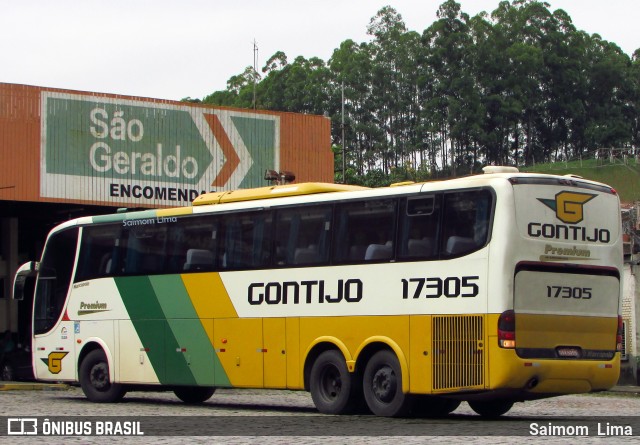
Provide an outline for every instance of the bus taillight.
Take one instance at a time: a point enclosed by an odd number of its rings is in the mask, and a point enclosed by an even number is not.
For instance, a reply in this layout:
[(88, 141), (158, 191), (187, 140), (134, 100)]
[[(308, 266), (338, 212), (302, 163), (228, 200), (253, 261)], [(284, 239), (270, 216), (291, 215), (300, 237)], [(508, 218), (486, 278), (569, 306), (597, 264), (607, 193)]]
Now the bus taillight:
[(624, 335), (623, 329), (624, 329), (622, 316), (618, 314), (618, 323), (616, 341), (616, 351), (619, 352), (623, 352), (623, 333)]
[(513, 310), (507, 310), (501, 314), (498, 320), (498, 336), (499, 346), (503, 348), (507, 348), (511, 349), (515, 348), (516, 343), (515, 336), (515, 314)]

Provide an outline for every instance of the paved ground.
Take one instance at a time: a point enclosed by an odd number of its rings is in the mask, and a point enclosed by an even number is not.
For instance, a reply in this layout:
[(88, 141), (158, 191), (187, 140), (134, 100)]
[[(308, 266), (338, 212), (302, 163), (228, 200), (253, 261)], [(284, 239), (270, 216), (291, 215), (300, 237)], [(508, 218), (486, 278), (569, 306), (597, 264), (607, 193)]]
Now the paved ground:
[[(635, 437), (614, 437), (615, 442), (628, 441), (640, 443), (640, 418), (630, 417), (640, 413), (640, 387), (618, 387), (613, 391), (598, 395), (574, 395), (516, 404), (512, 410), (499, 421), (482, 420), (464, 403), (449, 417), (442, 419), (383, 419), (372, 416), (325, 416), (317, 413), (307, 392), (248, 390), (219, 390), (205, 405), (189, 406), (179, 401), (172, 393), (134, 392), (127, 395), (121, 404), (95, 404), (87, 401), (79, 388), (57, 385), (3, 383), (0, 389), (0, 435), (6, 435), (8, 418), (38, 418), (41, 432), (45, 419), (52, 424), (72, 421), (76, 426), (88, 423), (90, 428), (97, 428), (96, 422), (141, 422), (144, 437), (110, 437), (88, 436), (67, 438), (64, 443), (150, 443), (176, 444), (191, 443), (253, 443), (262, 445), (280, 443), (377, 443), (384, 444), (437, 442), (460, 443), (505, 443), (524, 442), (573, 443), (576, 439), (571, 433), (581, 426), (589, 427), (589, 436), (580, 439), (581, 443), (599, 443), (605, 439), (611, 443), (612, 437), (597, 437), (598, 432), (607, 433), (607, 427), (629, 424)], [(0, 442), (15, 443), (58, 443), (62, 437), (0, 437)], [(564, 437), (541, 437), (547, 426), (568, 434)]]

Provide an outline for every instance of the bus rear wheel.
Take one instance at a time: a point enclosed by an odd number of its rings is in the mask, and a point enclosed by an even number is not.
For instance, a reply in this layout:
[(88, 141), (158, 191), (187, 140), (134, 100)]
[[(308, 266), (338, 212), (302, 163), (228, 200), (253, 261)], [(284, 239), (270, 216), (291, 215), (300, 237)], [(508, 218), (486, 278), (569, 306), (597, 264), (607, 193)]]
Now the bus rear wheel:
[(491, 418), (499, 417), (509, 411), (513, 407), (514, 402), (510, 400), (492, 400), (490, 401), (468, 401), (469, 406), (471, 407), (473, 411), (480, 415), (484, 417)]
[(395, 354), (388, 350), (381, 350), (373, 355), (366, 365), (364, 373), (363, 384), (364, 396), (368, 406), (372, 413), (379, 416), (392, 417), (398, 417), (405, 416), (411, 408), (410, 397), (402, 392), (402, 376), (400, 364)]
[(179, 399), (185, 403), (190, 404), (199, 404), (204, 402), (210, 398), (214, 394), (216, 387), (204, 387), (190, 386), (188, 387), (179, 387), (174, 389), (174, 393)]
[(353, 410), (357, 400), (356, 393), (353, 383), (352, 377), (347, 368), (345, 360), (341, 353), (336, 350), (329, 350), (320, 354), (313, 364), (310, 375), (310, 390), (313, 401), (319, 412), (326, 414), (346, 414)]
[(104, 351), (99, 348), (88, 353), (86, 357), (82, 360), (79, 371), (79, 378), (82, 389), (86, 397), (93, 402), (104, 403), (116, 402), (122, 399), (126, 392), (123, 386), (119, 384), (111, 383), (109, 376), (109, 368), (107, 359)]

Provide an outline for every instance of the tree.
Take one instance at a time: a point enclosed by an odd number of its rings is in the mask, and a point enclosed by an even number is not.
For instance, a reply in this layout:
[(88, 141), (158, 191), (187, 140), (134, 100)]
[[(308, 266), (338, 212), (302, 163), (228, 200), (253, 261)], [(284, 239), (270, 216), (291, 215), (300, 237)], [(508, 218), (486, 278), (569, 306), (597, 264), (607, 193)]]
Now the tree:
[[(408, 29), (397, 9), (387, 6), (378, 11), (366, 27), (371, 41), (358, 43), (352, 40), (342, 41), (327, 63), (316, 57), (306, 58), (298, 55), (291, 63), (282, 51), (275, 52), (264, 65), (261, 77), (250, 67), (229, 79), (226, 90), (213, 92), (202, 103), (328, 115), (332, 122), (332, 141), (341, 165), (342, 147), (345, 146), (346, 181), (369, 185), (377, 185), (408, 179), (416, 180), (475, 172), (483, 164), (527, 165), (587, 155), (602, 146), (640, 146), (640, 49), (631, 59), (614, 44), (576, 29), (567, 13), (560, 9), (552, 11), (548, 2), (534, 0), (501, 1), (491, 14), (483, 12), (471, 18), (455, 0), (445, 0), (437, 9), (437, 20), (420, 33)], [(184, 98), (192, 103), (198, 99)]]
[(434, 85), (433, 95), (424, 107), (434, 109), (433, 119), (441, 134), (441, 157), (444, 168), (448, 163), (452, 173), (455, 177), (458, 166), (464, 162), (461, 156), (464, 146), (469, 142), (468, 125), (464, 120), (473, 120), (475, 103), (475, 83), (472, 77), (473, 66), (471, 56), (472, 42), (469, 25), (469, 15), (461, 11), (461, 5), (453, 0), (447, 0), (439, 8), (437, 14), (438, 20), (427, 29), (422, 36), (424, 45), (429, 48), (427, 62), (433, 71)]

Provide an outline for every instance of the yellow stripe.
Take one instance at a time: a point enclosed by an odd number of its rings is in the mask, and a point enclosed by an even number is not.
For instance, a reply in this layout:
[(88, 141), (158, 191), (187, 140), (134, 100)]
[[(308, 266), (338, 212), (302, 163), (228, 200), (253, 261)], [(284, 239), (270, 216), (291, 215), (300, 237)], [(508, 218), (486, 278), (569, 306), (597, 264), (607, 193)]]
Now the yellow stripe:
[(193, 213), (193, 207), (181, 207), (179, 208), (173, 208), (161, 209), (157, 210), (157, 216), (160, 217), (178, 216), (189, 215)]
[(222, 192), (205, 193), (196, 198), (193, 202), (194, 206), (200, 205), (247, 201), (253, 200), (275, 198), (289, 196), (296, 196), (323, 193), (362, 190), (366, 190), (366, 187), (339, 184), (325, 183), (301, 183), (299, 184), (291, 184), (285, 185), (264, 187), (251, 189), (244, 189)]
[(200, 319), (225, 318), (238, 318), (238, 315), (232, 303), (221, 279), (219, 273), (195, 273), (182, 275), (182, 279), (188, 294), (197, 313)]

